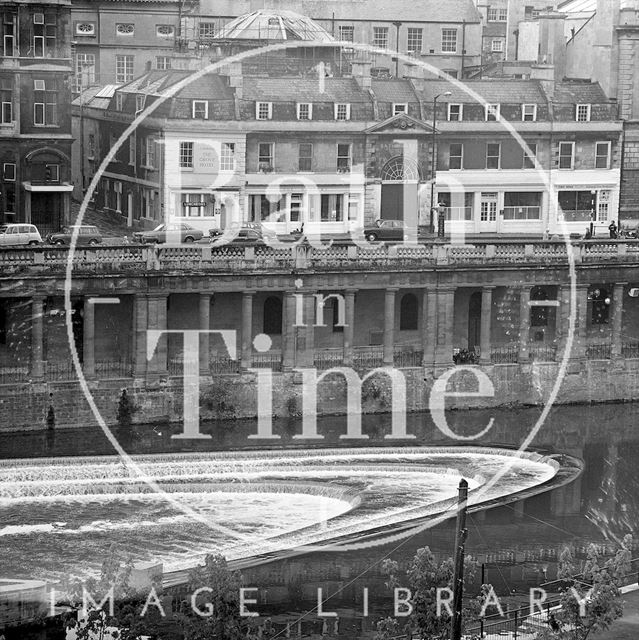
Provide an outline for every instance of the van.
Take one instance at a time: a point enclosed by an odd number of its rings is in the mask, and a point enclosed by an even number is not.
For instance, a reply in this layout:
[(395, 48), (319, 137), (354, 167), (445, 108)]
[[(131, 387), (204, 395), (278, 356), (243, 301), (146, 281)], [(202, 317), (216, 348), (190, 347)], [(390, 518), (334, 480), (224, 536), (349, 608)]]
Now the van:
[(7, 246), (22, 245), (35, 246), (42, 243), (41, 235), (35, 225), (29, 224), (5, 224), (0, 227), (0, 246)]

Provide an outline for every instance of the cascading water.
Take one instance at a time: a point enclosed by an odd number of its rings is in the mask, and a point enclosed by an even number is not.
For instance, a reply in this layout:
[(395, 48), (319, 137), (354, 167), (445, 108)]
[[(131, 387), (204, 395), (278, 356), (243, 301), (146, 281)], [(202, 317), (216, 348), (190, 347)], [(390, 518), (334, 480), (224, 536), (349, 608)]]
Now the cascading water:
[[(536, 454), (477, 448), (401, 448), (393, 449), (344, 449), (133, 456), (142, 478), (116, 457), (71, 458), (0, 461), (0, 553), (3, 559), (3, 577), (60, 579), (69, 574), (81, 575), (97, 572), (106, 552), (113, 543), (137, 560), (162, 560), (166, 571), (196, 565), (206, 553), (220, 552), (232, 560), (328, 541), (393, 527), (440, 513), (453, 506), (460, 477), (470, 480), (470, 504), (509, 495), (541, 484), (555, 476), (557, 464)], [(484, 491), (485, 482), (508, 467), (497, 484)], [(158, 493), (146, 482), (151, 479), (162, 491)], [(188, 505), (190, 512), (183, 512), (179, 505)]]

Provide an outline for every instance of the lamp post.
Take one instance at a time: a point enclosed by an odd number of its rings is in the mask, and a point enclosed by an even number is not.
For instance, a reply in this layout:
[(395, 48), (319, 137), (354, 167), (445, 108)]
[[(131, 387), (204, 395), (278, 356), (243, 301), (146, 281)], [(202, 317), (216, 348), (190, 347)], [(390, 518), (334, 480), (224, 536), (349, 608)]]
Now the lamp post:
[(434, 214), (433, 210), (434, 206), (434, 194), (436, 174), (436, 153), (435, 149), (436, 145), (436, 134), (435, 129), (436, 125), (437, 107), (437, 100), (441, 97), (447, 97), (453, 94), (449, 91), (436, 95), (433, 99), (433, 119), (431, 137), (432, 135), (431, 152), (431, 172), (432, 182), (431, 186), (430, 207), (429, 231), (432, 235), (434, 232)]

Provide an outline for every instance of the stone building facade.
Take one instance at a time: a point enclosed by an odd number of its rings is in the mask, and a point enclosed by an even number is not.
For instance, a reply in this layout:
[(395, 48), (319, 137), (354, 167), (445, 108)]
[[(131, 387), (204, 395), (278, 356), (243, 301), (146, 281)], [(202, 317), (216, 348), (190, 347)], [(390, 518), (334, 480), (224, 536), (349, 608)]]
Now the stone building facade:
[(31, 222), (37, 225), (41, 232), (56, 230), (68, 220), (70, 208), (71, 176), (71, 114), (69, 84), (71, 73), (70, 0), (54, 0), (40, 3), (20, 0), (0, 6), (2, 37), (2, 49), (0, 53), (0, 86), (2, 109), (0, 116), (0, 182), (2, 222)]
[[(564, 357), (568, 363), (558, 402), (636, 399), (639, 346), (639, 300), (629, 294), (637, 287), (634, 244), (620, 242), (578, 243), (570, 248), (577, 263), (574, 296), (563, 242), (529, 243), (379, 247), (337, 245), (321, 250), (301, 244), (287, 247), (189, 246), (150, 248), (129, 245), (76, 250), (70, 302), (72, 337), (85, 378), (108, 422), (116, 417), (111, 407), (123, 386), (129, 387), (142, 411), (139, 420), (182, 420), (184, 362), (195, 363), (179, 331), (199, 329), (214, 332), (200, 337), (197, 365), (201, 375), (202, 416), (220, 417), (257, 415), (256, 378), (260, 370), (272, 370), (273, 415), (294, 415), (303, 409), (302, 369), (317, 371), (319, 413), (345, 412), (345, 376), (334, 368), (348, 367), (361, 377), (379, 368), (395, 368), (404, 378), (406, 411), (426, 409), (433, 382), (447, 371), (456, 377), (449, 388), (470, 394), (453, 402), (453, 406), (492, 406), (511, 403), (543, 403), (555, 384)], [(58, 425), (94, 422), (87, 404), (82, 401), (69, 344), (64, 299), (67, 249), (31, 249), (2, 256), (4, 266), (14, 271), (4, 279), (0, 307), (0, 398), (4, 429), (43, 425), (48, 394), (54, 391)], [(385, 411), (391, 407), (393, 382), (385, 371), (377, 371), (375, 384), (363, 382), (364, 411)], [(468, 371), (453, 369), (461, 365), (478, 365), (495, 386), (495, 395), (473, 396), (478, 379)], [(148, 330), (163, 331), (154, 349), (147, 351)], [(16, 281), (29, 283), (16, 291)]]
[[(244, 75), (239, 64), (226, 69), (225, 75), (172, 70), (151, 72), (121, 87), (87, 92), (73, 103), (77, 130), (84, 129), (76, 146), (80, 158), (84, 149), (96, 149), (84, 163), (85, 176), (76, 176), (76, 183), (88, 182), (134, 116), (142, 114), (138, 129), (118, 148), (116, 155), (100, 175), (100, 184), (94, 195), (98, 206), (126, 218), (129, 225), (148, 226), (166, 220), (186, 222), (203, 230), (226, 228), (229, 222), (262, 223), (273, 232), (286, 233), (302, 227), (308, 232), (350, 233), (382, 218), (399, 219), (414, 227), (430, 225), (431, 203), (444, 207), (449, 231), (461, 234), (552, 234), (564, 232), (581, 234), (592, 223), (595, 234), (606, 234), (609, 221), (617, 219), (622, 127), (615, 108), (595, 82), (554, 82), (552, 67), (535, 67), (539, 79), (468, 81), (463, 88), (442, 81), (370, 78), (369, 63), (359, 62), (349, 77), (263, 77)], [(436, 180), (433, 186), (433, 158), (436, 162)]]

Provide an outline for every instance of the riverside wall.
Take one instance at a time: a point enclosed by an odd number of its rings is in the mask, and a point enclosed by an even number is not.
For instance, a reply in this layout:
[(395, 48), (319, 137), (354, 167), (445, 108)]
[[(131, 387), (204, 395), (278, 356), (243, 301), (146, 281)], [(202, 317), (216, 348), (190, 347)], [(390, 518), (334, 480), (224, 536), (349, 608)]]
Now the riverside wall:
[[(494, 388), (494, 395), (446, 397), (446, 409), (462, 409), (538, 405), (547, 404), (563, 370), (563, 374), (555, 400), (556, 404), (639, 401), (639, 359), (569, 361), (565, 368), (560, 363), (508, 364), (471, 367), (487, 375)], [(78, 380), (59, 382), (7, 384), (0, 387), (0, 432), (46, 429), (49, 407), (53, 407), (56, 428), (94, 426), (97, 422)], [(184, 387), (181, 377), (169, 377), (152, 383), (128, 378), (87, 382), (86, 386), (107, 426), (116, 425), (118, 401), (124, 388), (137, 409), (132, 416), (135, 423), (181, 423), (184, 415)], [(257, 418), (258, 410), (256, 376), (252, 372), (233, 375), (222, 375), (200, 379), (200, 416), (201, 420)], [(272, 372), (272, 415), (281, 418), (297, 418), (311, 407), (304, 407), (304, 387), (298, 372)], [(433, 383), (449, 369), (443, 367), (433, 370), (417, 367), (400, 369), (406, 381), (406, 413), (428, 410)], [(331, 373), (317, 385), (317, 416), (346, 414), (346, 384), (343, 375)], [(392, 384), (388, 376), (379, 371), (362, 383), (362, 413), (387, 413), (392, 409)], [(458, 369), (446, 386), (448, 393), (471, 394), (479, 389), (476, 375)]]

